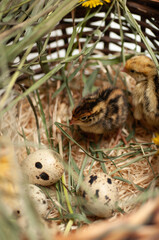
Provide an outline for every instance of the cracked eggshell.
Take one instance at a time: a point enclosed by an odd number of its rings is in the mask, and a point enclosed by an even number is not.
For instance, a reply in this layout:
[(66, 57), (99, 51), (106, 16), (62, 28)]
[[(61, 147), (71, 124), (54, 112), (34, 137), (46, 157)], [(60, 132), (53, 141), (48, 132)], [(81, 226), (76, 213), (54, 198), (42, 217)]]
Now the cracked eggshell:
[(118, 191), (114, 179), (107, 175), (107, 174), (100, 172), (101, 173), (91, 174), (87, 176), (86, 176), (80, 189), (81, 194), (84, 200), (84, 206), (92, 213), (96, 216), (104, 218), (106, 217), (110, 217), (113, 213), (115, 208), (115, 203), (118, 199)]
[(22, 165), (24, 172), (28, 177), (29, 183), (36, 184), (44, 186), (49, 186), (57, 182), (61, 177), (64, 171), (64, 167), (62, 163), (62, 157), (56, 152), (52, 150), (48, 149), (40, 149), (30, 154), (27, 158), (23, 160)]
[[(48, 209), (48, 203), (47, 198), (43, 191), (38, 187), (32, 184), (28, 184), (26, 188), (23, 190), (26, 192), (28, 192), (29, 196), (35, 207), (35, 208), (40, 216), (45, 217), (47, 213)], [(25, 206), (26, 203), (25, 203), (24, 199), (21, 199), (19, 203), (18, 201), (18, 206), (16, 210), (16, 214), (17, 213), (19, 217), (21, 217), (25, 216), (25, 210), (24, 212)]]

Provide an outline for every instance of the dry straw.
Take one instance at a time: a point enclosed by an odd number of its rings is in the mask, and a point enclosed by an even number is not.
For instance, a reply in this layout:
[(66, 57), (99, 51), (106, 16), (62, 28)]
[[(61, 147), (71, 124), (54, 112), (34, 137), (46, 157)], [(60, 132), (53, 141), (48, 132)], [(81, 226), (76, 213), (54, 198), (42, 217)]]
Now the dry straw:
[[(30, 224), (24, 227), (15, 216), (10, 215), (3, 210), (4, 204), (0, 202), (0, 239), (47, 239), (106, 239), (146, 239), (158, 236), (158, 189), (157, 191), (159, 170), (158, 163), (157, 147), (152, 141), (152, 133), (144, 128), (141, 123), (135, 123), (133, 115), (131, 111), (126, 126), (123, 127), (122, 132), (129, 144), (125, 145), (120, 139), (114, 147), (115, 135), (108, 138), (102, 137), (97, 143), (85, 138), (77, 129), (69, 126), (69, 121), (71, 117), (71, 111), (82, 96), (108, 84), (115, 85), (123, 89), (128, 99), (131, 110), (131, 93), (135, 86), (133, 79), (121, 73), (122, 66), (121, 62), (135, 54), (139, 54), (135, 50), (138, 45), (144, 46), (146, 50), (151, 56), (157, 66), (156, 52), (151, 47), (147, 38), (140, 27), (140, 22), (133, 17), (126, 1), (103, 1), (103, 6), (92, 9), (76, 6), (82, 4), (77, 0), (70, 0), (58, 1), (54, 0), (42, 1), (26, 1), (1, 1), (0, 22), (1, 26), (0, 33), (0, 69), (1, 73), (0, 80), (0, 133), (2, 137), (6, 136), (10, 138), (12, 143), (0, 144), (0, 150), (14, 146), (16, 159), (20, 162), (30, 153), (41, 147), (46, 146), (59, 152), (64, 157), (65, 173), (60, 181), (54, 187), (42, 189), (48, 195), (49, 211), (45, 221), (40, 222), (29, 199), (25, 195), (26, 210)], [(119, 198), (114, 215), (109, 219), (98, 222), (97, 218), (89, 215), (83, 207), (77, 192), (83, 180), (83, 176), (91, 172), (98, 172), (104, 171), (115, 179), (119, 192)], [(119, 33), (121, 53), (105, 54), (107, 43), (111, 40), (108, 34), (112, 28), (112, 22), (117, 22), (119, 27), (118, 32), (114, 26), (113, 31)], [(125, 34), (125, 26), (132, 30), (131, 35), (136, 45), (133, 51), (126, 49), (125, 44), (128, 38)], [(70, 233), (69, 238), (63, 237), (76, 228), (80, 229), (75, 233)], [(142, 39), (142, 45), (136, 41), (136, 35)], [(150, 29), (156, 33), (155, 27), (150, 24)], [(99, 49), (99, 43), (105, 45), (104, 49)], [(17, 182), (23, 190), (23, 184)], [(92, 227), (98, 234), (93, 234)], [(0, 165), (2, 162), (2, 156), (0, 156)], [(62, 47), (58, 41), (62, 40)], [(147, 205), (140, 206), (148, 201)], [(114, 43), (119, 42), (115, 38)], [(62, 56), (60, 50), (64, 50)], [(131, 5), (136, 4), (133, 0)], [(91, 223), (90, 228), (86, 225)], [(156, 199), (147, 201), (152, 198)], [(61, 232), (60, 236), (56, 235)]]

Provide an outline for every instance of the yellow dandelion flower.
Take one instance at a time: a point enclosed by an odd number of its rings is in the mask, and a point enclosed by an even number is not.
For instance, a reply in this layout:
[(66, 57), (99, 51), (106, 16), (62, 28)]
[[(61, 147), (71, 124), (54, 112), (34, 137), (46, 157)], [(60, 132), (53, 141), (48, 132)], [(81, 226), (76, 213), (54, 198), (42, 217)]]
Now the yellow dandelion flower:
[(103, 5), (103, 2), (109, 3), (112, 1), (110, 0), (80, 0), (80, 2), (84, 2), (82, 4), (83, 7), (86, 7), (95, 8), (96, 6)]
[(19, 187), (20, 177), (18, 167), (19, 167), (16, 161), (15, 160), (15, 155), (14, 148), (11, 141), (7, 137), (1, 136), (0, 136), (0, 192), (1, 198), (4, 203), (7, 207), (7, 209), (14, 209), (15, 203), (17, 203), (17, 198), (19, 191)]
[(5, 177), (7, 175), (8, 171), (12, 170), (10, 168), (10, 164), (8, 160), (8, 156), (3, 156), (1, 157), (0, 158), (0, 166), (1, 170), (0, 173), (0, 177)]
[(14, 165), (13, 162), (13, 156), (12, 149), (10, 149), (10, 154), (9, 152), (5, 152), (6, 149), (3, 148), (3, 151), (1, 148), (0, 159), (0, 170), (1, 168), (0, 175), (0, 191), (3, 192), (8, 195), (9, 194), (13, 194), (15, 192), (14, 185), (14, 178), (16, 177), (13, 177), (15, 174), (13, 170)]
[(159, 133), (155, 133), (155, 137), (152, 139), (155, 144), (159, 146)]

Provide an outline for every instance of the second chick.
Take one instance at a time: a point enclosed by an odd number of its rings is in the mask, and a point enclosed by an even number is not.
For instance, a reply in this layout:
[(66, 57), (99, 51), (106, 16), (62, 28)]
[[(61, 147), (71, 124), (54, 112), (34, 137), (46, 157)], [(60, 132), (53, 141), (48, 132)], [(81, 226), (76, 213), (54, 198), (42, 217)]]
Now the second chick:
[(96, 92), (85, 97), (81, 100), (77, 107), (76, 106), (72, 113), (72, 118), (70, 122), (70, 124), (79, 125), (81, 129), (85, 132), (87, 132), (97, 134), (105, 134), (110, 133), (110, 132), (120, 128), (125, 122), (127, 118), (128, 110), (128, 106), (126, 98), (122, 90), (118, 88), (114, 87), (108, 87), (110, 88), (100, 89), (96, 91)]
[(134, 109), (134, 115), (135, 119), (144, 121), (145, 126), (153, 130), (159, 130), (159, 78), (157, 74), (157, 70), (156, 66), (152, 60), (149, 57), (141, 55), (140, 56), (136, 56), (128, 59), (124, 68), (124, 71), (130, 75), (136, 80), (136, 84), (135, 89), (134, 89), (132, 94), (132, 98)]

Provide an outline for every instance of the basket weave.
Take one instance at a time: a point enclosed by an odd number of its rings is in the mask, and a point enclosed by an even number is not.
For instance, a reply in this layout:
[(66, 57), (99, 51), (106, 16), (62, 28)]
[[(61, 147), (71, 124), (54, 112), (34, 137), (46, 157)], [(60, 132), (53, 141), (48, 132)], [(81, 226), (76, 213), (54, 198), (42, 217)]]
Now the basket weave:
[[(159, 239), (159, 200), (158, 198), (148, 203), (140, 209), (134, 214), (119, 219), (113, 223), (106, 221), (102, 221), (92, 226), (87, 226), (79, 230), (75, 233), (71, 233), (67, 238), (62, 235), (53, 238), (57, 240), (74, 240), (72, 239), (81, 240), (116, 239), (120, 240), (137, 239)], [(159, 1), (151, 0), (140, 0), (140, 3), (136, 0), (132, 1), (128, 0), (127, 5), (130, 11), (137, 20), (145, 36), (149, 38), (151, 46), (154, 52), (159, 51), (159, 30), (158, 32), (159, 24)], [(74, 11), (63, 18), (53, 31), (48, 42), (48, 47), (46, 50), (47, 56), (62, 56), (65, 54), (69, 44), (69, 40), (71, 36), (71, 29), (73, 29), (73, 25), (78, 23), (85, 15), (87, 10), (83, 7), (77, 7)], [(101, 37), (100, 42), (95, 49), (106, 55), (120, 53), (122, 46), (120, 34), (120, 28), (118, 16), (114, 14), (115, 8), (108, 17), (105, 24), (111, 23), (104, 36)], [(137, 47), (137, 52), (143, 52), (147, 50), (146, 47), (139, 37), (134, 38), (135, 29), (127, 22), (123, 11), (122, 16), (122, 22), (124, 37), (124, 47), (128, 52), (132, 52)], [(103, 18), (100, 14), (105, 14), (108, 8), (104, 5), (101, 9), (100, 13), (86, 23), (83, 31), (82, 38), (79, 39), (82, 47), (85, 42), (87, 37), (91, 35), (98, 25), (98, 21), (102, 20)], [(32, 69), (34, 75), (44, 74), (43, 69), (38, 65)], [(24, 80), (31, 77), (25, 73), (19, 76), (18, 81)], [(39, 52), (34, 44), (31, 54)], [(94, 36), (91, 38), (92, 43), (96, 41), (98, 37)], [(103, 31), (104, 27), (103, 25), (99, 30)], [(50, 68), (53, 68), (53, 63), (50, 63)], [(72, 14), (75, 16), (73, 21)], [(127, 224), (126, 228), (123, 227)], [(96, 11), (93, 8), (92, 11)]]
[[(159, 30), (158, 32), (159, 24), (159, 16), (158, 12), (159, 6), (159, 0), (141, 0), (139, 3), (137, 0), (132, 1), (128, 0), (127, 5), (130, 11), (134, 16), (137, 21), (141, 27), (141, 29), (146, 37), (148, 37), (150, 41), (150, 45), (155, 52), (159, 51)], [(54, 30), (48, 42), (48, 47), (46, 50), (47, 56), (52, 55), (55, 59), (54, 54), (58, 56), (63, 56), (66, 52), (69, 42), (73, 28), (73, 24), (74, 24), (71, 13), (68, 13), (59, 23)], [(112, 20), (111, 24), (100, 41), (96, 48), (98, 50), (104, 54), (113, 54), (121, 52), (121, 46), (120, 27), (118, 17), (116, 14), (114, 18), (114, 9), (111, 14), (107, 17), (106, 21), (106, 25)], [(146, 47), (139, 37), (134, 38), (134, 34), (135, 32), (133, 28), (127, 21), (123, 13), (121, 13), (124, 38), (124, 48), (128, 51), (133, 51), (137, 45), (137, 51), (140, 52), (146, 51)], [(83, 30), (82, 39), (83, 40), (79, 39), (82, 47), (85, 42), (86, 38), (97, 28), (98, 24), (103, 18), (101, 15), (97, 14), (96, 16), (87, 21), (85, 28)], [(86, 15), (87, 9), (83, 7), (79, 6), (74, 11), (75, 23), (80, 22), (82, 18)], [(33, 71), (34, 75), (43, 73), (43, 70), (37, 65)], [(106, 14), (108, 6), (103, 6), (101, 9), (100, 14)], [(23, 74), (17, 80), (22, 80), (30, 76)], [(38, 51), (36, 46), (34, 46), (31, 53), (37, 53)], [(96, 36), (92, 36), (92, 42), (96, 42), (97, 38)], [(101, 26), (100, 29), (102, 32), (105, 26)], [(93, 9), (90, 11), (94, 11), (97, 9)], [(155, 56), (159, 58), (158, 54)], [(98, 47), (100, 44), (100, 48)]]
[[(158, 27), (159, 29), (159, 13), (158, 15), (159, 1), (148, 0), (144, 1), (145, 0), (137, 1), (131, 1), (127, 0), (127, 5), (131, 13), (136, 15), (137, 22), (139, 23), (143, 32), (146, 37), (150, 38), (151, 43), (154, 51), (159, 51), (159, 43), (157, 40), (159, 36)], [(101, 43), (103, 43), (103, 48), (99, 50), (106, 54), (112, 53), (116, 53), (116, 50), (110, 50), (110, 44), (113, 43), (117, 47), (121, 48), (120, 31), (119, 21), (117, 15), (108, 29), (105, 34), (101, 39)], [(71, 18), (72, 20), (71, 14), (68, 14), (59, 24), (55, 29), (61, 29), (62, 33), (61, 37), (56, 38), (52, 38), (51, 41), (63, 39), (66, 43), (62, 46), (58, 48), (63, 50), (63, 48), (67, 49), (68, 45), (68, 38), (71, 36), (67, 34), (67, 28), (71, 27), (72, 23)], [(146, 50), (145, 45), (139, 40), (134, 40), (134, 34), (132, 26), (127, 23), (126, 19), (122, 18), (124, 20), (122, 21), (124, 36), (124, 45), (127, 45), (127, 43), (133, 43), (138, 45), (142, 51)], [(90, 30), (84, 32), (82, 36), (83, 40), (82, 42), (85, 42), (87, 36), (88, 36), (95, 30), (98, 23), (103, 17), (97, 16), (87, 22), (86, 27), (88, 27)], [(80, 21), (80, 18), (84, 17), (86, 13), (86, 9), (82, 7), (75, 8), (75, 21), (78, 22)], [(112, 20), (113, 15), (111, 15), (106, 19), (106, 23), (107, 22)], [(101, 13), (105, 13), (107, 8), (102, 6)], [(113, 23), (117, 23), (118, 27), (113, 27)], [(112, 37), (112, 33), (116, 33), (116, 37)], [(98, 39), (94, 37), (91, 41), (95, 41)], [(154, 35), (155, 36), (150, 36), (150, 30)], [(57, 50), (54, 47), (51, 51), (53, 52)], [(132, 47), (128, 46), (127, 49), (132, 50)], [(103, 32), (104, 26), (99, 29)], [(124, 17), (124, 12), (121, 16)]]
[[(99, 223), (84, 227), (76, 232), (71, 234), (67, 237), (60, 235), (56, 240), (71, 240), (75, 239), (77, 240), (118, 239), (159, 239), (159, 208), (158, 210), (159, 198), (145, 205), (136, 213), (119, 219), (114, 223), (110, 223), (107, 221), (103, 221)], [(145, 36), (149, 38), (151, 42), (151, 46), (154, 51), (159, 51), (159, 31), (158, 32), (159, 24), (159, 1), (148, 0), (134, 1), (127, 0), (127, 5), (131, 13), (135, 14), (135, 16)], [(119, 53), (121, 49), (120, 28), (117, 16), (113, 19), (112, 23), (100, 41), (102, 48), (98, 49), (104, 54), (112, 54), (117, 53), (117, 48)], [(50, 38), (50, 42), (56, 41), (58, 46), (58, 41), (63, 40), (63, 45), (49, 49), (49, 53), (53, 53), (57, 51), (66, 50), (69, 44), (68, 39), (72, 36), (67, 29), (72, 28), (73, 22), (71, 12), (56, 26), (56, 30), (61, 31), (60, 35)], [(146, 51), (146, 47), (139, 37), (134, 40), (134, 29), (127, 22), (122, 12), (122, 21), (124, 37), (124, 45), (128, 51), (132, 51), (132, 43), (134, 43), (133, 50), (135, 45), (138, 46), (138, 51)], [(86, 23), (87, 30), (84, 29), (81, 42), (81, 48), (87, 37), (95, 30), (98, 23), (102, 18), (99, 14), (98, 15)], [(77, 23), (86, 15), (86, 9), (82, 7), (76, 8), (74, 13), (75, 19), (75, 23)], [(101, 13), (105, 13), (107, 11), (105, 6), (101, 8)], [(110, 14), (106, 21), (111, 21), (114, 15)], [(92, 42), (96, 41), (98, 37), (92, 36)], [(104, 26), (99, 29), (103, 32)], [(124, 228), (126, 223), (128, 227)], [(116, 24), (114, 28), (114, 23)]]

